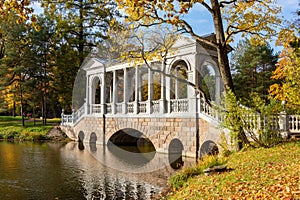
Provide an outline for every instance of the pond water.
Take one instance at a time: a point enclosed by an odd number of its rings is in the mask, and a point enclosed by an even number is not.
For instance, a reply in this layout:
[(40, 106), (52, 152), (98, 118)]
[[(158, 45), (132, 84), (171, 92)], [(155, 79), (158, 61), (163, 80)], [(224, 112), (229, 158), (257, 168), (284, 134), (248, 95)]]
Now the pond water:
[[(167, 178), (176, 172), (170, 165), (170, 156), (153, 152), (143, 154), (125, 150), (114, 146), (109, 147), (101, 145), (72, 142), (64, 144), (60, 143), (34, 143), (26, 142), (20, 143), (0, 142), (0, 199), (68, 199), (150, 199), (156, 194), (160, 192), (167, 183)], [(193, 163), (193, 159), (184, 159), (184, 164)]]

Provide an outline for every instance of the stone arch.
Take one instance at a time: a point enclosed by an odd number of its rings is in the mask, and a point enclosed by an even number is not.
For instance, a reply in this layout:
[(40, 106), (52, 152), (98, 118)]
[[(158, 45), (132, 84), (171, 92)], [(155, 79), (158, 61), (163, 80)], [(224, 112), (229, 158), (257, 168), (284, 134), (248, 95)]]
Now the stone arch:
[(118, 130), (109, 137), (108, 142), (112, 143), (116, 145), (135, 146), (144, 145), (142, 144), (148, 143), (153, 145), (151, 141), (147, 137), (147, 136), (138, 130), (131, 128), (126, 128)]
[(177, 65), (178, 63), (183, 62), (186, 64), (187, 70), (188, 71), (192, 71), (192, 67), (189, 61), (185, 58), (180, 58), (173, 60), (169, 65), (169, 67), (167, 69), (167, 73), (170, 73), (173, 66)]
[(100, 77), (99, 76), (96, 76), (92, 77), (92, 82), (91, 80), (92, 88), (92, 92), (91, 90), (92, 94), (91, 95), (92, 99), (91, 103), (94, 104), (100, 104), (101, 102), (101, 88), (102, 82)]
[[(176, 78), (170, 78), (170, 98), (173, 99), (181, 99), (188, 98), (188, 85), (185, 83), (180, 81)], [(189, 66), (185, 60), (179, 60), (170, 65), (169, 72), (170, 74), (175, 76), (179, 78), (180, 79), (188, 80), (188, 76)]]
[(184, 149), (184, 147), (182, 143), (178, 138), (175, 138), (170, 141), (168, 149), (168, 157), (170, 166), (174, 169), (178, 169), (182, 167), (183, 166), (182, 153)]
[(212, 60), (206, 60), (201, 66), (199, 72), (200, 70), (200, 85), (204, 91), (206, 95), (207, 98), (213, 101), (217, 101), (220, 99), (221, 93), (221, 78), (217, 63), (216, 63)]
[(203, 158), (203, 156), (208, 155), (217, 155), (219, 153), (219, 149), (217, 145), (214, 141), (210, 140), (205, 141), (201, 146), (200, 151), (200, 158)]

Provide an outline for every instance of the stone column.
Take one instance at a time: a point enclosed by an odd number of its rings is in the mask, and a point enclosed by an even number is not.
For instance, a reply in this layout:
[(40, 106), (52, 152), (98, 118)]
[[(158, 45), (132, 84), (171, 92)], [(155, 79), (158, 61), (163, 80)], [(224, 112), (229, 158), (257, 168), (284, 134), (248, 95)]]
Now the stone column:
[[(187, 98), (195, 98), (195, 88), (191, 86), (188, 84), (187, 85)], [(187, 80), (192, 83), (196, 84), (194, 80), (194, 75), (193, 71), (187, 71), (187, 78), (188, 78)]]
[(166, 112), (166, 78), (164, 74), (165, 72), (166, 74), (165, 67), (166, 67), (164, 63), (164, 61), (162, 61), (161, 70), (163, 73), (161, 75), (161, 92), (160, 107), (160, 112), (161, 114)]
[(115, 69), (113, 72), (113, 85), (112, 98), (112, 102), (111, 106), (112, 110), (112, 114), (116, 114), (116, 103), (118, 102), (117, 89), (117, 72)]
[(135, 71), (135, 100), (134, 113), (137, 114), (138, 114), (139, 110), (138, 112), (139, 104), (139, 85), (140, 85), (139, 81), (140, 79), (139, 74), (139, 70), (138, 66), (136, 66)]
[(281, 133), (282, 138), (286, 139), (288, 138), (290, 133), (289, 132), (289, 115), (287, 114), (285, 104), (287, 103), (284, 101), (282, 101), (283, 110), (280, 114), (279, 121), (280, 131), (280, 135)]
[(175, 77), (176, 75), (175, 84), (175, 89), (174, 87), (175, 91), (174, 90), (175, 93), (175, 99), (179, 99), (179, 82), (178, 77), (179, 79), (179, 73), (178, 72), (179, 68), (176, 68), (175, 71), (176, 73)]
[(149, 67), (148, 69), (148, 94), (147, 109), (147, 113), (150, 114), (152, 113), (152, 108), (153, 92), (154, 94), (153, 89), (153, 72)]
[(101, 113), (104, 114), (106, 113), (106, 82), (105, 80), (106, 76), (105, 71), (102, 75), (101, 86)]
[(89, 114), (89, 109), (88, 111), (89, 107), (89, 77), (87, 74), (86, 81), (86, 93), (85, 104), (86, 102), (85, 107), (85, 115)]
[(92, 103), (93, 97), (92, 98), (93, 92), (93, 86), (92, 81), (93, 77), (89, 76), (89, 82), (88, 80), (89, 84), (89, 90), (88, 95), (89, 109), (89, 114), (92, 114), (92, 105), (93, 101)]
[(222, 84), (221, 78), (218, 74), (218, 76), (216, 75), (215, 79), (216, 79), (215, 94), (215, 100), (218, 104), (220, 102), (221, 94), (221, 82)]
[(164, 112), (169, 113), (170, 113), (171, 109), (171, 101), (170, 103), (171, 97), (171, 78), (166, 76), (165, 78), (165, 82), (166, 98), (166, 111)]
[(122, 69), (124, 70), (123, 77), (124, 75), (123, 80), (124, 81), (123, 85), (124, 83), (123, 96), (124, 94), (123, 99), (123, 114), (126, 114), (127, 113), (127, 109), (128, 95), (128, 79), (127, 75), (128, 77), (127, 71), (128, 73), (127, 68)]

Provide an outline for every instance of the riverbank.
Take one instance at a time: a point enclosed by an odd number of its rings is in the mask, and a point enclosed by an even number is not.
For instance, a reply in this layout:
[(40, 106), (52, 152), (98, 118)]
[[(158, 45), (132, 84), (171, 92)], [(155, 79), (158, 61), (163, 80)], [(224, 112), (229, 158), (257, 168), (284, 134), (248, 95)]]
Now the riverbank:
[(67, 139), (65, 135), (58, 126), (61, 120), (57, 118), (47, 120), (47, 125), (42, 125), (42, 120), (38, 119), (26, 119), (24, 128), (22, 125), (22, 120), (20, 116), (15, 117), (7, 116), (0, 116), (0, 140), (21, 141), (30, 141), (53, 140), (57, 140), (59, 141)]
[(262, 148), (252, 149), (241, 152), (235, 153), (229, 156), (227, 164), (228, 171), (223, 173), (219, 173), (209, 176), (207, 176), (202, 173), (187, 180), (182, 187), (176, 190), (171, 188), (164, 193), (159, 199), (245, 199), (300, 199), (300, 140), (284, 143), (272, 148)]

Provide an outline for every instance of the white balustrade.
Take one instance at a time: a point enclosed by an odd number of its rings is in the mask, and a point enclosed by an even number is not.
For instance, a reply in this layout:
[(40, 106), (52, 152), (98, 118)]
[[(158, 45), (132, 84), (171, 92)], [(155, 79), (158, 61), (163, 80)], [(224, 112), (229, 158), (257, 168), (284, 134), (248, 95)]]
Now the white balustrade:
[(295, 132), (300, 132), (300, 115), (290, 115), (289, 118), (289, 131), (294, 133)]
[(116, 103), (116, 113), (122, 113), (123, 111), (123, 103)]
[(140, 113), (146, 113), (147, 111), (147, 102), (139, 102), (138, 106), (139, 105), (138, 111), (139, 110)]
[(159, 100), (155, 100), (157, 101), (152, 101), (152, 109), (153, 113), (159, 113), (160, 111), (160, 106), (159, 102), (160, 104)]
[(73, 116), (71, 115), (62, 115), (61, 124), (64, 125), (68, 125), (73, 124)]
[(90, 105), (92, 106), (92, 113), (94, 114), (98, 114), (102, 113), (102, 105), (100, 104), (94, 104)]
[(189, 109), (188, 102), (189, 102), (188, 99), (172, 99), (174, 100), (170, 100), (171, 106), (170, 105), (171, 111), (172, 112), (179, 112), (177, 113), (183, 112), (187, 112), (189, 111), (188, 107)]
[(112, 112), (112, 104), (111, 103), (107, 103), (106, 106), (106, 112), (109, 114), (113, 113)]
[(134, 113), (134, 103), (136, 102), (128, 102), (127, 105), (127, 109), (128, 113)]

